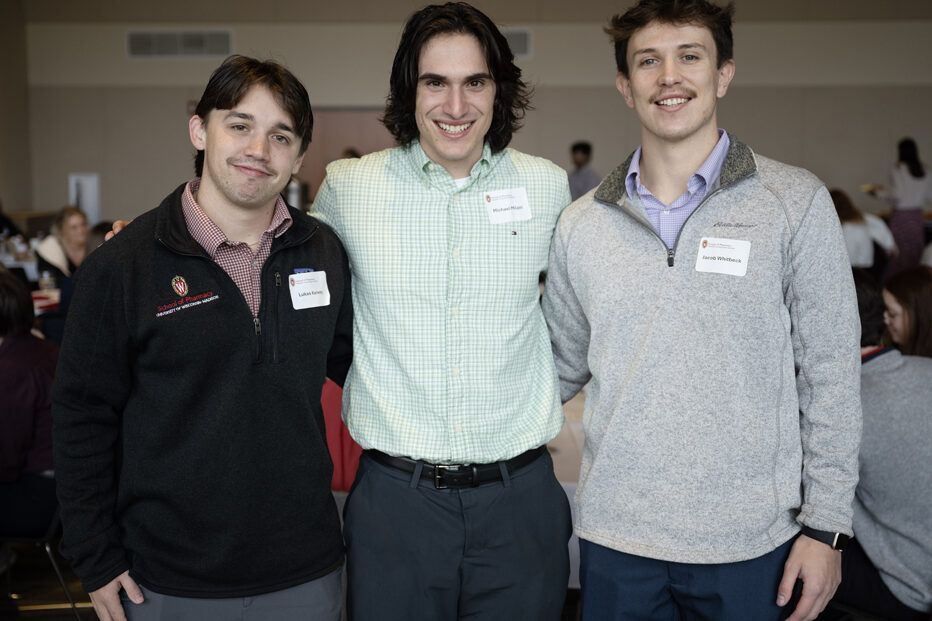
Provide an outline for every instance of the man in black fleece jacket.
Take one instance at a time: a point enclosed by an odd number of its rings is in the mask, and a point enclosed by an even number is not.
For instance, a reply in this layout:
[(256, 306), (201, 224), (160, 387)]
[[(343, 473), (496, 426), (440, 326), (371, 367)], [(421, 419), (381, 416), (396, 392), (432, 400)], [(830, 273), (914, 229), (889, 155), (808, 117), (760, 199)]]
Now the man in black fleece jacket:
[(301, 165), (313, 124), (308, 94), (297, 79), (281, 65), (233, 55), (213, 73), (189, 126), (197, 175), (91, 255), (83, 265), (68, 320), (53, 396), (55, 464), (64, 530), (62, 545), (103, 621), (178, 618), (218, 619), (249, 612), (249, 619), (306, 618), (339, 620), (343, 550), (339, 519), (329, 487), (332, 472), (319, 399), (326, 376), (342, 384), (350, 363), (352, 311), (347, 256), (331, 228), (286, 205), (279, 194)]

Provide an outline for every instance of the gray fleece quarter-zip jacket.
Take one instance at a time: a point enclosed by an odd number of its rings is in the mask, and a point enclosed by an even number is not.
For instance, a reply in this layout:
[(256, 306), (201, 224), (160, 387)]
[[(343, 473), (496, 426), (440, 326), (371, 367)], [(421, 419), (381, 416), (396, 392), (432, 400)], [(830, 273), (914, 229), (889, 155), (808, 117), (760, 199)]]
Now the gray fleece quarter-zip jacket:
[(822, 530), (851, 533), (852, 499), (857, 480), (861, 419), (859, 392), (859, 324), (851, 273), (837, 216), (826, 188), (809, 172), (758, 156), (733, 136), (718, 182), (685, 223), (672, 250), (668, 250), (647, 219), (641, 206), (626, 195), (624, 181), (630, 158), (592, 191), (565, 209), (555, 230), (543, 303), (565, 402), (585, 386), (584, 424), (586, 436), (577, 495), (576, 531), (581, 538), (627, 553), (664, 560), (693, 563), (735, 562), (760, 557), (793, 537), (801, 523)]

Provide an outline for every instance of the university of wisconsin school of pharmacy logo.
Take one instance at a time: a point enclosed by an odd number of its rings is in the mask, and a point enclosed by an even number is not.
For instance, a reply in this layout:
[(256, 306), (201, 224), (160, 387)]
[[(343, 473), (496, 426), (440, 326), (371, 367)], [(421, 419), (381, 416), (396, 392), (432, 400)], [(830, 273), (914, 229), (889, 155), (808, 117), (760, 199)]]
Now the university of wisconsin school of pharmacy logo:
[(491, 201), (491, 196), (488, 194), (486, 194), (485, 197), (486, 200), (489, 204)]
[(703, 239), (702, 242), (702, 247), (705, 248), (706, 248), (708, 244), (707, 240)]
[(188, 285), (184, 277), (180, 276), (176, 276), (171, 280), (172, 287), (174, 291), (178, 296), (182, 297), (186, 295), (188, 291)]

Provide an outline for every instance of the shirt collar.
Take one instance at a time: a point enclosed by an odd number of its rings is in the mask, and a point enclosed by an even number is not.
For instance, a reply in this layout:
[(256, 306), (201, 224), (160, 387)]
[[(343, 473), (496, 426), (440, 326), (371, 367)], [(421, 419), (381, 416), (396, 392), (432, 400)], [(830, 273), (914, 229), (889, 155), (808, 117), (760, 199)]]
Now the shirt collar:
[(893, 347), (886, 346), (884, 347), (880, 347), (866, 354), (862, 354), (861, 359), (862, 365), (870, 361), (879, 357), (884, 354), (894, 351)]
[[(703, 188), (707, 189), (712, 187), (719, 177), (730, 145), (728, 133), (719, 128), (719, 139), (712, 151), (696, 172), (690, 178), (687, 183), (687, 190), (691, 195)], [(640, 145), (632, 156), (625, 180), (627, 194), (633, 201), (641, 195), (650, 194), (649, 190), (640, 183), (640, 177), (639, 164), (642, 148)]]
[[(197, 176), (187, 184), (181, 198), (183, 213), (188, 231), (197, 243), (203, 247), (213, 259), (216, 254), (217, 248), (224, 243), (230, 243), (226, 236), (197, 203), (195, 196), (200, 186), (201, 178)], [(279, 195), (276, 200), (272, 218), (269, 226), (263, 234), (269, 234), (277, 238), (286, 232), (292, 224), (292, 218), (282, 197)]]
[[(414, 168), (430, 178), (439, 176), (447, 178), (453, 183), (451, 175), (441, 166), (432, 161), (423, 150), (418, 139), (414, 139), (405, 149), (407, 156)], [(489, 145), (486, 141), (479, 159), (473, 166), (470, 172), (471, 179), (479, 178), (487, 174), (504, 154), (504, 150), (493, 154)]]

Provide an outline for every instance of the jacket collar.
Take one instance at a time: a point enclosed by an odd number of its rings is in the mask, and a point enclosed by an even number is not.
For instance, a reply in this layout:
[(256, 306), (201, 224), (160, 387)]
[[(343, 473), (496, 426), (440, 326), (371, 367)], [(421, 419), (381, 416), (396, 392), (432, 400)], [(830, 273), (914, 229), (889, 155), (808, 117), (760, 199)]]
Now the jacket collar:
[(902, 365), (904, 361), (902, 353), (894, 347), (885, 347), (861, 359), (862, 372), (886, 371)]
[[(181, 199), (187, 183), (183, 183), (164, 199), (157, 210), (155, 232), (156, 239), (172, 250), (182, 254), (210, 257), (206, 252), (190, 235), (184, 218)], [(318, 226), (316, 222), (302, 212), (287, 206), (293, 222), (287, 231), (272, 241), (272, 252), (281, 247), (287, 247), (301, 243), (317, 230)]]
[[(757, 168), (752, 150), (733, 135), (729, 133), (730, 146), (725, 158), (718, 181), (718, 188), (726, 188), (736, 184), (744, 178), (756, 172)], [(610, 173), (602, 182), (596, 191), (594, 198), (601, 202), (614, 205), (619, 205), (627, 199), (625, 179), (633, 157), (633, 151), (624, 162)]]

